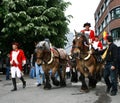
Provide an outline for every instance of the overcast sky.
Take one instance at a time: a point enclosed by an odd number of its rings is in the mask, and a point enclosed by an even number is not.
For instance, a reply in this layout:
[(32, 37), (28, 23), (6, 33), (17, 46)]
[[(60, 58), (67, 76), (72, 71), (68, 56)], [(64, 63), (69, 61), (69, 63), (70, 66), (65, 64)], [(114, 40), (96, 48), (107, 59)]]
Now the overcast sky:
[(91, 24), (91, 29), (94, 29), (94, 23), (95, 25), (94, 20), (94, 14), (97, 7), (100, 1), (101, 0), (64, 0), (66, 1), (70, 1), (72, 5), (69, 6), (66, 11), (66, 15), (67, 15), (71, 14), (73, 17), (73, 19), (70, 19), (71, 22), (69, 26), (71, 32), (75, 31), (74, 30), (74, 29), (79, 32), (82, 28), (83, 30), (83, 24), (87, 22), (90, 22)]

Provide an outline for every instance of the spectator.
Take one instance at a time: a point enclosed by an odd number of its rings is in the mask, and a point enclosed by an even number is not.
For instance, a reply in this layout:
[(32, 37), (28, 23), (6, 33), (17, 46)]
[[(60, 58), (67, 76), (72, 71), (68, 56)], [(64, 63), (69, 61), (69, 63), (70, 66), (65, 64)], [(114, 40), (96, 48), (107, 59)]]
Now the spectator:
[[(37, 63), (35, 63), (36, 74), (36, 78), (38, 83), (37, 85), (38, 87), (42, 85), (40, 84), (43, 84), (45, 80), (44, 72), (41, 65), (39, 66), (38, 67)], [(41, 76), (41, 77), (40, 78), (40, 76)]]
[(35, 65), (33, 63), (33, 54), (31, 54), (30, 63), (30, 78), (34, 79), (35, 75)]
[[(45, 78), (43, 68), (42, 70), (42, 65), (38, 66), (36, 62), (36, 53), (33, 54), (32, 66), (35, 67), (35, 73), (38, 85), (37, 83), (37, 87), (41, 86), (41, 83), (42, 85), (45, 81)], [(41, 76), (41, 77), (40, 78), (40, 76)]]
[(66, 78), (69, 79), (71, 74), (70, 73), (70, 68), (69, 64), (67, 64), (66, 69)]

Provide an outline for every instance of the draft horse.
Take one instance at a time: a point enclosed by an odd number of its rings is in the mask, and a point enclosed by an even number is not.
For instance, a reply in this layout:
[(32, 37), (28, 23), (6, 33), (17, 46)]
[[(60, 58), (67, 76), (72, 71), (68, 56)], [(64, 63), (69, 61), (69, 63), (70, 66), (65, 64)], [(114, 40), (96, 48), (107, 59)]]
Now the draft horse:
[[(59, 49), (55, 48), (51, 47), (53, 48), (50, 47), (50, 43), (46, 41), (40, 41), (36, 46), (36, 54), (37, 58), (36, 62), (38, 65), (42, 65), (43, 70), (45, 74), (45, 78), (46, 80), (44, 85), (44, 89), (51, 89), (52, 85), (51, 87), (50, 79), (51, 81), (52, 79), (53, 85), (57, 86), (61, 85), (59, 86), (64, 87), (66, 86), (65, 75), (65, 71), (67, 63), (67, 58), (68, 56), (64, 49), (60, 48)], [(57, 71), (60, 79), (60, 81), (55, 78), (55, 74)], [(51, 80), (50, 77), (49, 71), (52, 70), (52, 71)]]
[[(80, 72), (81, 76), (81, 80), (82, 84), (81, 89), (82, 91), (87, 92), (89, 91), (89, 88), (95, 88), (98, 81), (101, 80), (102, 73), (103, 67), (103, 63), (101, 62), (102, 63), (98, 63), (95, 57), (94, 52), (95, 52), (93, 48), (90, 50), (89, 51), (89, 46), (87, 45), (89, 45), (88, 41), (85, 36), (84, 34), (80, 34), (79, 32), (79, 35), (76, 31), (76, 36), (74, 40), (73, 39), (74, 43), (72, 52), (73, 58), (77, 59), (76, 60), (76, 69)], [(88, 86), (87, 84), (85, 78), (88, 78), (89, 79)], [(92, 55), (90, 52), (90, 51), (94, 53)]]

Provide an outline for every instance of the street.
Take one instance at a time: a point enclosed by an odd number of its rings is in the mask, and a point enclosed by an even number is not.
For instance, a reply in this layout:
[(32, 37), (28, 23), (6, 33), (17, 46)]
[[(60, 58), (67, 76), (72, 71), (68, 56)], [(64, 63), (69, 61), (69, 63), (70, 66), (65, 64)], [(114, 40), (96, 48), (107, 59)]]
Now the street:
[(119, 103), (120, 99), (120, 90), (118, 90), (118, 94), (115, 96), (113, 96), (113, 97), (108, 94), (105, 94), (105, 85), (103, 81), (98, 83), (96, 88), (91, 90), (87, 93), (84, 93), (80, 92), (80, 88), (81, 84), (80, 82), (76, 83), (71, 83), (69, 78), (68, 80), (67, 78), (67, 87), (62, 88), (53, 86), (51, 90), (45, 90), (43, 89), (43, 85), (39, 87), (35, 86), (37, 85), (35, 77), (34, 79), (29, 78), (29, 76), (25, 76), (25, 79), (27, 83), (27, 85), (25, 89), (22, 88), (22, 84), (20, 80), (18, 78), (17, 80), (17, 84), (18, 90), (14, 92), (9, 91), (12, 89), (12, 81), (10, 80), (5, 81), (5, 75), (0, 75), (0, 103)]

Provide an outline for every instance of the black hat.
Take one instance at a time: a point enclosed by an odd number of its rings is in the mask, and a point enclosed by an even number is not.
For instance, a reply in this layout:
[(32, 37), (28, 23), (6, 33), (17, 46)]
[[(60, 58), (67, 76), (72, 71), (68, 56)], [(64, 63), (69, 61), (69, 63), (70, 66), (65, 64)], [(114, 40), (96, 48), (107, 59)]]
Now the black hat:
[(87, 22), (87, 23), (84, 24), (83, 27), (87, 26), (91, 27), (91, 24)]
[(17, 42), (13, 42), (12, 45), (17, 45), (15, 46), (19, 47), (19, 43)]
[(111, 36), (107, 36), (108, 43), (109, 42), (113, 42), (113, 37)]

